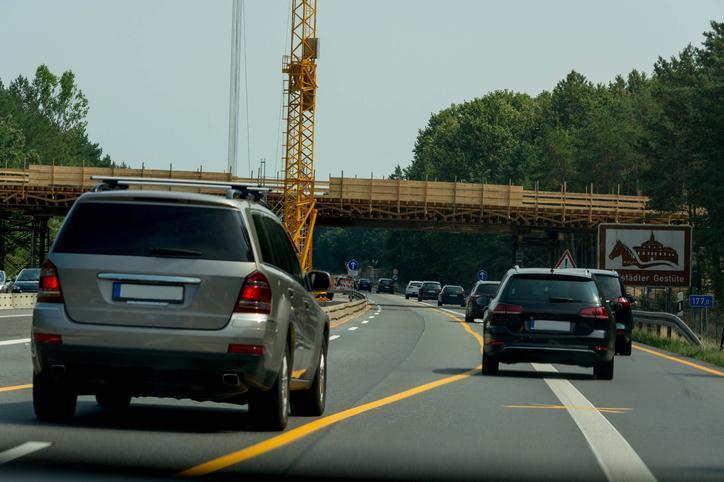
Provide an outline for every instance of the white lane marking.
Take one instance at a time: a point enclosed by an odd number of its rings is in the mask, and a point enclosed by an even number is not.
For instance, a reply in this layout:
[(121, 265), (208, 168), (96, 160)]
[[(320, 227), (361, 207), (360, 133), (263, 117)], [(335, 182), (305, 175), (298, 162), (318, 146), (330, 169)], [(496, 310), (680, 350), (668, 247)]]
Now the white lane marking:
[(368, 320), (364, 320), (360, 323), (365, 324), (366, 324), (370, 321)]
[(329, 337), (329, 341), (333, 341), (341, 337), (339, 336), (341, 335), (333, 335)]
[(358, 327), (351, 327), (347, 330), (350, 331), (354, 331), (358, 329)]
[(375, 315), (371, 315), (370, 314), (369, 319), (373, 319), (377, 316)]
[(31, 341), (30, 338), (25, 338), (23, 339), (4, 340), (0, 341), (0, 346), (14, 345), (17, 344), (29, 343)]
[[(605, 416), (601, 414), (587, 398), (566, 379), (548, 378), (544, 375), (543, 379), (559, 400), (564, 407), (585, 407), (590, 409), (584, 410), (572, 408), (566, 408), (569, 414), (582, 432), (604, 473), (609, 481), (656, 481), (654, 476), (632, 447), (608, 420)], [(531, 363), (535, 370), (541, 373), (558, 373), (554, 366), (547, 364)]]
[(0, 465), (11, 461), (37, 451), (48, 447), (53, 444), (47, 442), (40, 442), (30, 441), (0, 453)]
[(28, 314), (7, 315), (0, 315), (0, 318), (15, 318), (28, 317), (32, 317), (32, 313), (28, 313)]

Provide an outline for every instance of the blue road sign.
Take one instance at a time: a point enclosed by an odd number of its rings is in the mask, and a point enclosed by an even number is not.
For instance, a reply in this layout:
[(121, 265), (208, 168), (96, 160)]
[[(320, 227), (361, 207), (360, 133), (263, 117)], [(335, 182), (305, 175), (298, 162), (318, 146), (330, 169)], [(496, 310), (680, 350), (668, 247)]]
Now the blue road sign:
[(488, 280), (488, 275), (487, 271), (480, 269), (477, 273), (477, 279), (480, 281), (484, 281)]
[(689, 304), (691, 308), (712, 308), (714, 305), (714, 295), (689, 295)]
[(347, 266), (349, 270), (354, 271), (358, 271), (360, 267), (359, 263), (356, 260), (352, 259), (347, 262)]

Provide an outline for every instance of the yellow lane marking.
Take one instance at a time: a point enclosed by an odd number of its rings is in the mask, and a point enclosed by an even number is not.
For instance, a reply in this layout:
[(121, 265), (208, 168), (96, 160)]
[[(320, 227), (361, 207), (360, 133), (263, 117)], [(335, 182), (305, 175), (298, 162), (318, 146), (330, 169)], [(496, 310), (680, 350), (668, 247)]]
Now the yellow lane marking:
[(607, 413), (616, 413), (620, 414), (627, 413), (634, 409), (628, 408), (606, 407), (595, 407), (575, 406), (553, 405), (504, 405), (505, 408), (524, 409), (561, 409), (568, 410), (566, 409), (582, 410), (597, 411)]
[(342, 411), (306, 424), (246, 448), (195, 466), (178, 474), (183, 477), (197, 477), (209, 474), (269, 452), (294, 442), (325, 428), (366, 412), (385, 406), (442, 386), (465, 379), (479, 372), (480, 366), (458, 375), (448, 377), (429, 383), (368, 403)]
[(19, 390), (32, 388), (32, 384), (23, 384), (25, 385), (10, 386), (4, 387), (0, 387), (0, 392), (5, 392)]
[(672, 356), (647, 348), (641, 346), (637, 344), (633, 344), (633, 348), (650, 354), (656, 356), (669, 360), (692, 367), (693, 368), (715, 375), (722, 377), (724, 377), (724, 372), (715, 369), (709, 368), (687, 360), (677, 357)]
[[(475, 368), (454, 376), (447, 377), (406, 390), (390, 396), (333, 414), (303, 425), (266, 440), (229, 454), (213, 459), (180, 472), (177, 476), (186, 477), (198, 477), (210, 474), (275, 450), (297, 441), (323, 429), (358, 415), (384, 406), (389, 405), (445, 385), (469, 378), (481, 370), (482, 364)], [(482, 351), (482, 337), (463, 322), (458, 320), (462, 326), (480, 342)]]

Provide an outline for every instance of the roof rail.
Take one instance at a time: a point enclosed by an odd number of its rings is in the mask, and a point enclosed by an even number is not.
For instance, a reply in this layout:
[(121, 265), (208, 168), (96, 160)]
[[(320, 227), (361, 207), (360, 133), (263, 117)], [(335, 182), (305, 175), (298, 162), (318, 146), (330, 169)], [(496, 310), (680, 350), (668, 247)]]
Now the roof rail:
[(219, 181), (212, 181), (188, 179), (179, 179), (157, 178), (109, 176), (91, 176), (92, 180), (102, 181), (91, 190), (94, 192), (128, 189), (128, 185), (170, 186), (216, 189), (226, 190), (226, 197), (229, 199), (242, 198), (261, 202), (265, 202), (265, 194), (272, 189), (256, 185), (233, 182)]

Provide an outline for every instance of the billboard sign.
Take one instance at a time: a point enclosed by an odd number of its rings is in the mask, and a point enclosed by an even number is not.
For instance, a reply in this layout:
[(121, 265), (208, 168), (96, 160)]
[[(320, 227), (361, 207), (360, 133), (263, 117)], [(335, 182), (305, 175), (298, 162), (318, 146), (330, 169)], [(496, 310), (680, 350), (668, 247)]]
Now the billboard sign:
[(626, 285), (672, 287), (689, 287), (691, 278), (691, 227), (687, 225), (608, 224), (600, 224), (598, 236), (598, 267), (602, 269), (617, 270)]

